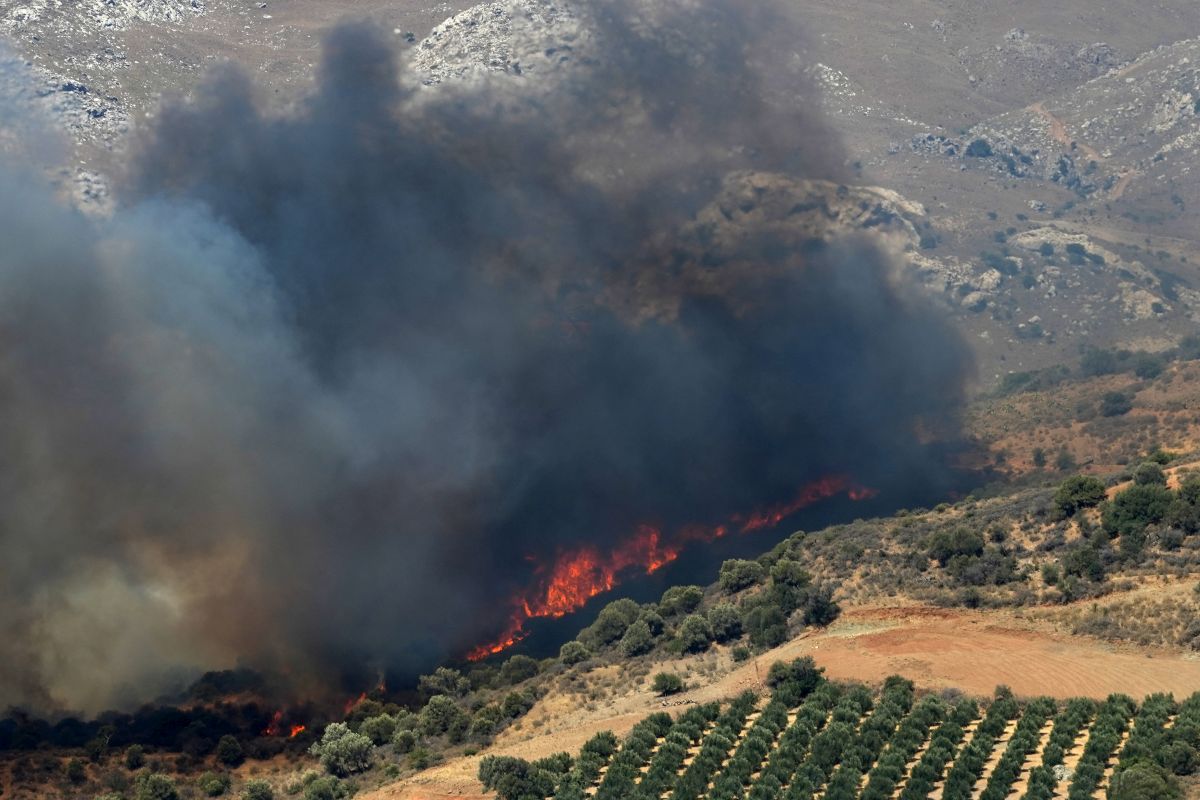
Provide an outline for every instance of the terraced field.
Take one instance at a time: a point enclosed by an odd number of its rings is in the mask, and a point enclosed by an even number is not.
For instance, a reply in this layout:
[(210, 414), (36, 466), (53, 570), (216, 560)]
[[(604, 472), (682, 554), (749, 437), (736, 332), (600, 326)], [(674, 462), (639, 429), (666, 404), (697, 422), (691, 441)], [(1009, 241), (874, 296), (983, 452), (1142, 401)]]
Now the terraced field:
[(747, 692), (727, 702), (693, 706), (675, 719), (662, 712), (646, 717), (620, 744), (611, 733), (600, 733), (587, 743), (568, 770), (553, 774), (558, 800), (910, 800), (1088, 800), (1107, 797), (1110, 786), (1131, 764), (1149, 765), (1163, 775), (1194, 770), (1200, 727), (1200, 691), (1181, 704), (1168, 694), (1152, 695), (1139, 704), (1126, 695), (1115, 694), (1100, 702), (1084, 698), (1061, 701), (1047, 697), (1019, 700), (1002, 687), (988, 701), (917, 694), (909, 680), (892, 676), (875, 692), (860, 684), (813, 680), (801, 687), (785, 680), (768, 699)]

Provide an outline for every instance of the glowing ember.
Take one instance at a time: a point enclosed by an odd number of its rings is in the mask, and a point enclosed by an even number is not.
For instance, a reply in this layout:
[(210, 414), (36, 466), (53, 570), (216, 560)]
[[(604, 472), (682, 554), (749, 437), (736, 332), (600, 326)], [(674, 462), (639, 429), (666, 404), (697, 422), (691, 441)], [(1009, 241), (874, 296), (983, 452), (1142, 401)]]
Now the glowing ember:
[[(560, 554), (549, 571), (542, 567), (535, 571), (539, 579), (534, 587), (514, 599), (514, 613), (507, 628), (494, 642), (477, 647), (467, 654), (467, 660), (477, 661), (508, 649), (526, 637), (525, 623), (530, 619), (550, 617), (556, 618), (581, 608), (590, 599), (617, 586), (622, 575), (636, 570), (649, 575), (677, 559), (684, 546), (692, 541), (707, 542), (723, 537), (732, 529), (744, 534), (774, 527), (789, 516), (806, 507), (842, 493), (857, 502), (876, 496), (877, 491), (856, 484), (847, 476), (830, 476), (802, 487), (792, 501), (744, 516), (735, 514), (728, 523), (709, 527), (692, 525), (679, 530), (672, 544), (664, 543), (661, 531), (647, 525), (640, 526), (633, 536), (606, 555), (591, 545)], [(352, 708), (356, 702), (347, 706), (346, 713)]]
[(358, 696), (347, 701), (344, 706), (343, 711), (343, 716), (348, 716), (353, 709), (367, 698), (367, 692), (362, 692)]
[(288, 738), (294, 738), (306, 730), (306, 726), (301, 724), (294, 724), (290, 726)]
[(270, 721), (260, 734), (263, 736), (268, 736), (272, 737), (280, 735), (280, 725), (283, 715), (283, 711), (279, 710), (274, 712)]

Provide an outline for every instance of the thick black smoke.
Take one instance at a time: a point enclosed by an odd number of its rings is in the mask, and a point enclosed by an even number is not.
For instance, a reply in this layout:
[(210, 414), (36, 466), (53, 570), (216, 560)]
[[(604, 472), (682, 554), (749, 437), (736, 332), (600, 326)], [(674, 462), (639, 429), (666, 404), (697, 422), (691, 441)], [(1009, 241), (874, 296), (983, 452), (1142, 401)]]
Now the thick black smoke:
[(414, 89), (391, 45), (362, 25), (331, 32), (312, 96), (287, 116), (269, 114), (239, 70), (221, 69), (186, 102), (168, 102), (133, 157), (121, 208), (101, 223), (67, 209), (36, 179), (8, 166), (0, 179), (0, 442), (7, 461), (0, 473), (0, 701), (92, 708), (142, 697), (190, 668), (244, 663), (324, 676), (368, 665), (417, 670), (493, 634), (507, 618), (506, 598), (530, 577), (529, 556), (547, 558), (570, 542), (612, 543), (642, 522), (707, 521), (790, 497), (798, 486), (826, 472), (849, 472), (870, 483), (924, 468), (917, 429), (953, 417), (962, 395), (966, 353), (945, 323), (896, 286), (888, 259), (866, 241), (802, 245), (776, 226), (735, 222), (755, 170), (779, 180), (835, 178), (842, 158), (795, 60), (796, 27), (770, 3), (670, 2), (649, 8), (633, 0), (600, 0), (580, 11), (604, 54), (532, 92), (511, 75), (469, 85)]

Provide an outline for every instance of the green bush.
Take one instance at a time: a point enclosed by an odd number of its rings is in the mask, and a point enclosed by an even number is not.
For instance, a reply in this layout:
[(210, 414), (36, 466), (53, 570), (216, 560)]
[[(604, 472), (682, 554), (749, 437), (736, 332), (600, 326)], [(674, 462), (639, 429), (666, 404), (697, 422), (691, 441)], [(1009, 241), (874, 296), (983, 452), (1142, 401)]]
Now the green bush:
[(660, 672), (655, 675), (653, 679), (652, 686), (653, 690), (660, 695), (667, 695), (674, 694), (684, 691), (685, 685), (683, 679), (673, 673)]
[(1100, 412), (1103, 417), (1109, 417), (1122, 416), (1133, 409), (1132, 398), (1126, 394), (1121, 392), (1108, 392), (1101, 397)]
[(1106, 505), (1102, 514), (1103, 529), (1111, 536), (1142, 533), (1148, 525), (1162, 521), (1166, 515), (1175, 496), (1165, 487), (1157, 484), (1145, 484), (1132, 486), (1116, 495), (1110, 503)]
[(666, 617), (673, 617), (691, 613), (698, 608), (703, 598), (703, 589), (698, 586), (675, 586), (666, 590), (662, 596), (658, 605), (659, 612)]
[(623, 655), (627, 657), (635, 657), (650, 652), (654, 646), (654, 638), (648, 625), (645, 621), (639, 619), (635, 621), (628, 627), (620, 641), (619, 648)]
[(134, 782), (134, 800), (179, 800), (179, 794), (174, 781), (169, 777), (159, 773), (150, 772), (140, 774)]
[(1078, 475), (1066, 479), (1059, 486), (1055, 494), (1054, 501), (1059, 510), (1066, 516), (1071, 516), (1082, 509), (1097, 506), (1106, 499), (1106, 488), (1104, 483), (1097, 478), (1089, 476)]
[(637, 603), (627, 598), (622, 598), (608, 604), (597, 617), (596, 621), (582, 630), (577, 638), (580, 642), (594, 652), (614, 643), (622, 637), (629, 626), (639, 617), (641, 609)]
[(1147, 461), (1139, 465), (1134, 469), (1133, 476), (1135, 485), (1153, 485), (1166, 486), (1167, 482), (1167, 478), (1160, 465), (1152, 461)]
[(145, 755), (144, 748), (138, 744), (132, 744), (127, 748), (124, 758), (126, 768), (132, 771), (139, 769), (145, 764)]
[(419, 677), (418, 685), (420, 693), (425, 699), (437, 695), (443, 695), (451, 697), (463, 697), (471, 690), (471, 682), (457, 670), (445, 667), (438, 667), (432, 675), (423, 675)]
[(727, 642), (736, 639), (742, 635), (742, 620), (741, 615), (737, 608), (731, 603), (720, 603), (710, 608), (706, 615), (714, 640), (720, 643)]
[(231, 785), (231, 778), (226, 774), (222, 774), (206, 772), (197, 780), (197, 785), (204, 794), (209, 797), (216, 797), (224, 795), (229, 789)]
[(1109, 800), (1175, 800), (1183, 796), (1176, 778), (1156, 763), (1145, 760), (1138, 760), (1126, 766), (1122, 764), (1112, 777), (1108, 795)]
[(560, 649), (559, 657), (563, 664), (570, 666), (577, 664), (591, 657), (591, 653), (586, 646), (577, 641), (569, 641), (563, 645)]
[(926, 543), (927, 555), (944, 567), (955, 556), (977, 556), (982, 554), (984, 549), (984, 540), (978, 533), (964, 528), (957, 528), (947, 531), (939, 531), (931, 536)]
[(447, 735), (452, 742), (462, 741), (470, 727), (470, 716), (451, 698), (439, 695), (430, 698), (419, 714), (419, 727), (421, 732), (429, 736)]
[(539, 671), (539, 663), (531, 657), (523, 655), (514, 655), (505, 661), (500, 670), (499, 678), (502, 683), (508, 685), (514, 685), (522, 682), (537, 675)]
[(554, 791), (555, 783), (553, 775), (545, 770), (534, 766), (523, 759), (507, 756), (496, 756), (488, 755), (481, 760), (478, 771), (478, 777), (486, 790), (496, 791), (499, 800), (542, 800), (547, 797)]
[(766, 576), (766, 571), (762, 565), (756, 561), (732, 559), (724, 562), (721, 566), (718, 579), (719, 586), (724, 591), (732, 594), (763, 582)]
[(227, 766), (236, 766), (241, 764), (245, 759), (243, 748), (238, 740), (234, 737), (230, 735), (225, 735), (219, 739), (216, 749), (216, 757), (219, 762)]
[(274, 792), (270, 784), (262, 780), (250, 780), (245, 785), (241, 794), (242, 800), (274, 800)]
[(332, 723), (326, 727), (321, 739), (310, 746), (310, 752), (317, 757), (330, 774), (341, 777), (364, 771), (370, 767), (375, 749), (371, 739), (364, 735), (354, 732), (344, 723)]
[(683, 653), (697, 653), (705, 651), (713, 640), (713, 633), (706, 618), (696, 613), (685, 618), (678, 629), (677, 639)]
[(365, 719), (360, 725), (358, 732), (368, 737), (377, 746), (383, 745), (391, 740), (397, 728), (396, 719), (387, 713)]
[(778, 606), (766, 600), (756, 598), (755, 601), (743, 606), (743, 626), (752, 644), (758, 647), (767, 648), (776, 647), (788, 639), (787, 616)]

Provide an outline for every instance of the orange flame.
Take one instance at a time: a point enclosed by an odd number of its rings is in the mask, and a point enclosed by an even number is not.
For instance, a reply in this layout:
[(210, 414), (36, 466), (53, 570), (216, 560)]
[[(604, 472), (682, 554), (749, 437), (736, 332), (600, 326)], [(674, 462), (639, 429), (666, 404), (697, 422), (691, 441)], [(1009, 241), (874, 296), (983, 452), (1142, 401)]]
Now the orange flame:
[(294, 738), (306, 730), (306, 726), (302, 724), (292, 724), (290, 728), (288, 736), (289, 739)]
[[(513, 600), (515, 609), (508, 626), (495, 641), (478, 646), (467, 654), (467, 660), (477, 661), (510, 648), (527, 636), (525, 624), (529, 619), (563, 616), (584, 606), (589, 599), (618, 586), (622, 574), (638, 569), (644, 574), (651, 574), (677, 559), (685, 544), (695, 541), (709, 542), (727, 535), (732, 528), (743, 534), (774, 527), (789, 516), (806, 507), (844, 492), (854, 501), (869, 499), (877, 494), (876, 490), (858, 485), (845, 475), (825, 477), (803, 487), (792, 501), (744, 516), (736, 514), (725, 524), (710, 527), (691, 525), (679, 530), (674, 544), (664, 543), (661, 531), (648, 525), (641, 525), (632, 536), (606, 556), (590, 544), (558, 555), (548, 573), (550, 577), (540, 579), (535, 586)], [(545, 568), (539, 568), (534, 574), (546, 574)]]

